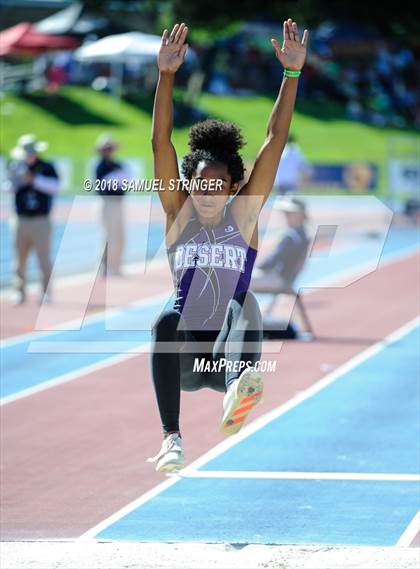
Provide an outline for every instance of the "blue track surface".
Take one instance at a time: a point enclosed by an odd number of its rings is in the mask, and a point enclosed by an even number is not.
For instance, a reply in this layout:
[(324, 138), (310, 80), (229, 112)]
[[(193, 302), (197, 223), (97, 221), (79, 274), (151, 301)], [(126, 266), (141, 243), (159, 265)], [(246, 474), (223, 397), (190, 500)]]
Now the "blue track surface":
[[(355, 480), (269, 480), (232, 478), (185, 478), (175, 484), (101, 532), (97, 537), (103, 539), (130, 539), (144, 541), (188, 541), (287, 544), (321, 544), (394, 545), (419, 508), (419, 482)], [(419, 473), (419, 362), (420, 328), (416, 328), (339, 377), (334, 382), (207, 463), (199, 472), (210, 474), (214, 471), (277, 471), (412, 474)]]
[(98, 535), (97, 539), (132, 540), (151, 542), (184, 542), (198, 541), (208, 543), (312, 544), (349, 545), (394, 545), (416, 512), (418, 505), (418, 488), (415, 483), (383, 482), (248, 480), (188, 479), (172, 487), (162, 494)]

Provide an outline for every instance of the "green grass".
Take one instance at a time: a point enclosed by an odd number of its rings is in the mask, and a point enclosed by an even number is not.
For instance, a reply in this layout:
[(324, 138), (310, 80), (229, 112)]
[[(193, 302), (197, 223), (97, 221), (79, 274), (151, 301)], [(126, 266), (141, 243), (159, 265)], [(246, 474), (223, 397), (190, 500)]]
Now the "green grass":
[[(18, 97), (8, 94), (3, 98), (1, 108), (1, 154), (8, 154), (21, 133), (33, 132), (50, 143), (49, 154), (73, 158), (78, 173), (77, 180), (83, 178), (85, 160), (93, 155), (93, 146), (98, 135), (105, 131), (112, 133), (121, 143), (120, 156), (140, 157), (146, 159), (146, 176), (152, 176), (152, 160), (150, 143), (152, 98), (138, 96), (135, 101), (117, 101), (107, 94), (95, 92), (87, 87), (64, 87), (58, 96), (39, 94), (23, 97)], [(320, 162), (343, 162), (365, 160), (377, 163), (383, 169), (386, 159), (386, 141), (389, 136), (402, 134), (408, 132), (389, 128), (379, 128), (342, 119), (342, 111), (338, 106), (298, 101), (291, 128), (309, 160)], [(200, 98), (200, 108), (210, 116), (237, 122), (242, 128), (247, 144), (243, 153), (246, 159), (253, 160), (264, 138), (267, 121), (274, 101), (269, 96), (238, 97), (221, 97), (205, 94)], [(180, 157), (188, 151), (187, 140), (188, 127), (174, 129), (173, 140)]]
[[(388, 136), (402, 133), (394, 129), (381, 129), (359, 123), (355, 123), (342, 118), (331, 118), (327, 108), (317, 116), (308, 113), (308, 105), (298, 102), (292, 121), (291, 129), (297, 138), (308, 159), (315, 162), (344, 162), (356, 160), (365, 160), (381, 163), (386, 159), (386, 140)], [(201, 105), (205, 110), (222, 118), (236, 121), (240, 124), (248, 143), (245, 151), (251, 156), (255, 155), (264, 136), (268, 117), (273, 105), (273, 100), (267, 97), (238, 98), (228, 97), (217, 97), (204, 95), (201, 100)], [(338, 109), (334, 107), (334, 116), (338, 115)]]

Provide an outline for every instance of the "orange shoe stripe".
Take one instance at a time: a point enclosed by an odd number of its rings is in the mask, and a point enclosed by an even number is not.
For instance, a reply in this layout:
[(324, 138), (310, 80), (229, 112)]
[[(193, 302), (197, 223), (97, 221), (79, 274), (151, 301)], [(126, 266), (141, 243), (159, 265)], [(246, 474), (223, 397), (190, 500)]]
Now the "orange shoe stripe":
[(232, 414), (232, 416), (234, 416), (244, 412), (254, 407), (256, 403), (254, 402), (251, 403), (251, 404), (241, 407), (235, 410)]
[(227, 427), (231, 426), (232, 424), (239, 423), (244, 421), (246, 417), (246, 415), (242, 416), (235, 419), (231, 419), (230, 421), (225, 422), (224, 426)]
[(250, 396), (248, 396), (240, 401), (240, 404), (243, 404), (253, 400), (254, 399), (262, 395), (263, 391), (260, 391)]

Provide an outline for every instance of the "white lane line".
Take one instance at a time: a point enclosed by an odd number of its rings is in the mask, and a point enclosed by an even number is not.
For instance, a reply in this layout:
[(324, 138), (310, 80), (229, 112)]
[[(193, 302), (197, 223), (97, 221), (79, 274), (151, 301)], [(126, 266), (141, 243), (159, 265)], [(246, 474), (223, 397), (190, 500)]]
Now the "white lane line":
[(100, 361), (67, 373), (46, 381), (37, 385), (24, 389), (16, 393), (4, 397), (0, 399), (0, 407), (12, 403), (21, 399), (61, 385), (102, 369), (115, 365), (133, 358), (140, 353), (147, 351), (148, 347), (148, 344), (139, 344), (132, 352), (115, 355)]
[[(210, 461), (236, 445), (271, 422), (316, 394), (345, 374), (381, 351), (391, 343), (395, 342), (410, 332), (420, 324), (420, 316), (404, 325), (389, 335), (383, 340), (365, 350), (320, 380), (285, 403), (258, 418), (248, 425), (241, 429), (239, 433), (226, 439), (205, 453), (182, 471), (192, 473)], [(150, 492), (146, 493), (113, 514), (81, 535), (78, 539), (92, 539), (99, 533), (138, 507), (157, 495), (165, 489), (158, 486)], [(173, 483), (183, 479), (180, 477), (175, 477)]]
[(420, 482), (420, 474), (357, 473), (345, 472), (291, 472), (269, 471), (191, 471), (184, 469), (179, 472), (180, 478), (217, 478), (250, 479), (307, 480), (334, 480), (363, 481), (389, 481), (412, 482)]
[(420, 511), (418, 511), (409, 524), (403, 533), (400, 537), (395, 545), (402, 547), (409, 547), (418, 533), (420, 532)]

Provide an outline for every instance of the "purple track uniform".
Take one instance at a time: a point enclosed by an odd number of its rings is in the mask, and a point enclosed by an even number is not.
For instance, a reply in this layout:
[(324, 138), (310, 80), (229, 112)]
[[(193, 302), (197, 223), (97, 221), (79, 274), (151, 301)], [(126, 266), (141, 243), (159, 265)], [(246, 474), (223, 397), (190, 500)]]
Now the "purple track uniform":
[(245, 242), (233, 218), (229, 207), (227, 205), (224, 218), (217, 226), (207, 227), (202, 225), (195, 211), (177, 241), (167, 249), (174, 282), (176, 297), (174, 309), (181, 313), (189, 330), (220, 330), (223, 324), (228, 303), (234, 296), (248, 291), (257, 251)]

